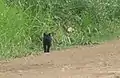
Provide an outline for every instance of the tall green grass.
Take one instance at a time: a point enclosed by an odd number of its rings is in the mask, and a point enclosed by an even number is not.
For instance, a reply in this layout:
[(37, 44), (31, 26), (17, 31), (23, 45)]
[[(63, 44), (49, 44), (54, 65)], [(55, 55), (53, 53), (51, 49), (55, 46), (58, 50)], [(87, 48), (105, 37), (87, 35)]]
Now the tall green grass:
[(3, 57), (7, 58), (21, 56), (25, 54), (26, 52), (26, 47), (25, 49), (28, 40), (25, 39), (27, 39), (26, 36), (27, 38), (26, 31), (27, 33), (26, 19), (22, 11), (21, 10), (14, 7), (12, 7), (5, 5), (6, 4), (2, 1), (0, 1), (0, 58), (5, 58)]
[(0, 58), (9, 58), (13, 57), (14, 58), (28, 55), (32, 53), (37, 53), (42, 50), (42, 36), (43, 32), (48, 32), (52, 33), (53, 41), (52, 49), (57, 49), (74, 45), (85, 45), (99, 43), (99, 42), (115, 38), (117, 36), (119, 36), (120, 32), (119, 33), (120, 27), (120, 1), (118, 0), (67, 0), (0, 0), (0, 51)]

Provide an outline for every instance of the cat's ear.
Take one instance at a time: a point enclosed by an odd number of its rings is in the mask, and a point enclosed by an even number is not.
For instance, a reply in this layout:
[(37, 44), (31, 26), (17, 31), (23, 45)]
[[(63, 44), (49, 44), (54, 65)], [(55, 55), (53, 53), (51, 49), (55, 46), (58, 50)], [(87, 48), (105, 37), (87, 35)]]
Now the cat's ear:
[(46, 36), (46, 33), (42, 34), (45, 36)]
[(51, 36), (51, 33), (47, 34), (50, 36)]

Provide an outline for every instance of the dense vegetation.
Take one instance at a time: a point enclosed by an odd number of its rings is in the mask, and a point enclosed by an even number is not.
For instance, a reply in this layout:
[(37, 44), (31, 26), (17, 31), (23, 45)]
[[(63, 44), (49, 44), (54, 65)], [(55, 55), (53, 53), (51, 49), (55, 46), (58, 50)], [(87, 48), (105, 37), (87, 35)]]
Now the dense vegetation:
[(42, 48), (42, 41), (41, 43), (42, 37), (42, 33), (45, 32), (49, 33), (48, 32), (52, 33), (53, 39), (53, 44), (52, 48), (55, 49), (62, 48), (67, 46), (76, 45), (82, 45), (98, 43), (98, 42), (110, 39), (115, 37), (119, 35), (120, 34), (119, 30), (120, 26), (120, 0), (0, 0), (0, 58), (7, 58), (14, 57), (12, 58), (28, 55), (32, 53), (38, 53)]

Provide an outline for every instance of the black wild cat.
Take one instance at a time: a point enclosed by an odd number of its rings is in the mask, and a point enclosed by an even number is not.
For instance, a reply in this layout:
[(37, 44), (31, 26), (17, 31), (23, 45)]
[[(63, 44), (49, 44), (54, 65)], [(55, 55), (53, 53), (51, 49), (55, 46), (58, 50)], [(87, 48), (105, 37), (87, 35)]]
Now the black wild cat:
[(50, 51), (51, 44), (52, 40), (50, 32), (49, 34), (44, 33), (43, 38), (43, 45), (44, 51), (45, 53)]

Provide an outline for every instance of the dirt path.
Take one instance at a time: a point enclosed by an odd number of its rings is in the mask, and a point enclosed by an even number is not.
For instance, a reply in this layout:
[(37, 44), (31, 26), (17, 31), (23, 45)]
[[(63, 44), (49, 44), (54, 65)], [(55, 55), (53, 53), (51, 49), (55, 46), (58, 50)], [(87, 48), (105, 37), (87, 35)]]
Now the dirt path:
[(53, 52), (50, 54), (44, 54), (37, 56), (32, 56), (21, 58), (16, 59), (11, 61), (1, 61), (0, 64), (0, 78), (120, 78), (120, 40), (116, 40), (118, 41), (113, 41), (96, 46), (90, 47), (85, 47), (73, 48), (64, 50), (57, 52), (58, 51)]

